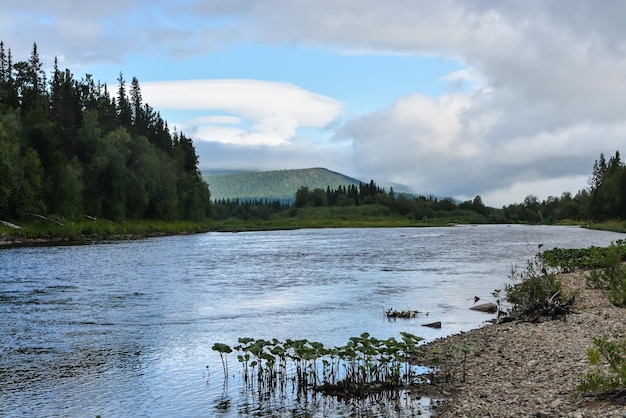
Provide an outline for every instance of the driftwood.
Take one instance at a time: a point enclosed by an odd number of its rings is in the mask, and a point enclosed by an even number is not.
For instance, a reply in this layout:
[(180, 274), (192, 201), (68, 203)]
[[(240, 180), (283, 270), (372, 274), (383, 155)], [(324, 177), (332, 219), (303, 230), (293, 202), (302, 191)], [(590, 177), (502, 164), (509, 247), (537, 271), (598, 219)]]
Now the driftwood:
[(0, 219), (0, 223), (1, 223), (6, 226), (10, 228), (18, 230), (21, 229), (21, 226), (17, 225), (7, 221), (1, 220)]
[(63, 224), (53, 219), (49, 218), (46, 217), (40, 214), (28, 213), (25, 214), (31, 216), (35, 217), (51, 222), (55, 223), (60, 226), (63, 226)]
[(535, 323), (541, 322), (552, 319), (565, 319), (568, 314), (572, 311), (572, 307), (576, 297), (572, 297), (567, 300), (562, 300), (561, 292), (556, 293), (542, 301), (536, 301), (533, 305), (522, 308), (510, 309), (504, 313), (504, 318), (500, 318), (499, 322), (521, 321)]

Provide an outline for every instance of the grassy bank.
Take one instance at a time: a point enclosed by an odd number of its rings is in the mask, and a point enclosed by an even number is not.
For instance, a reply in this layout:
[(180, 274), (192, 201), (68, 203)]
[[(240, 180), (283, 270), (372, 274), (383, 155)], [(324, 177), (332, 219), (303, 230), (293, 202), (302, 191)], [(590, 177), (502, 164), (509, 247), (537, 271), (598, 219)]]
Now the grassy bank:
[[(456, 211), (418, 220), (392, 212), (382, 204), (344, 207), (314, 207), (292, 208), (267, 217), (231, 218), (204, 222), (140, 220), (112, 221), (106, 219), (71, 221), (52, 217), (45, 219), (35, 218), (13, 222), (21, 228), (15, 229), (0, 223), (0, 245), (20, 243), (83, 241), (129, 239), (153, 236), (183, 234), (216, 231), (230, 232), (319, 228), (437, 227), (461, 224), (483, 224), (486, 220), (472, 212), (464, 211)], [(618, 232), (626, 232), (626, 223), (614, 221), (600, 224), (587, 225), (588, 228), (608, 230)]]
[(70, 242), (129, 239), (153, 236), (183, 234), (216, 231), (233, 232), (267, 230), (282, 230), (308, 228), (339, 228), (437, 226), (449, 225), (446, 219), (435, 219), (423, 222), (417, 222), (402, 216), (384, 213), (376, 208), (364, 208), (370, 210), (354, 210), (354, 208), (305, 208), (290, 210), (269, 219), (252, 219), (246, 220), (231, 218), (225, 220), (204, 222), (139, 220), (113, 221), (103, 219), (74, 221), (51, 218), (45, 219), (35, 218), (24, 221), (10, 221), (20, 228), (18, 229), (0, 223), (0, 244), (8, 245), (47, 242)]
[(465, 219), (456, 217), (432, 218), (417, 221), (390, 211), (386, 207), (379, 205), (368, 205), (364, 206), (336, 207), (315, 207), (292, 208), (264, 219), (252, 219), (230, 218), (215, 222), (215, 229), (225, 231), (266, 230), (312, 228), (346, 228), (391, 227), (442, 226), (459, 223), (472, 223)]
[(626, 233), (626, 221), (616, 220), (610, 220), (600, 223), (592, 223), (584, 226), (585, 228), (615, 232), (622, 233)]
[(35, 219), (24, 222), (15, 222), (19, 230), (0, 223), (0, 244), (8, 245), (15, 244), (25, 244), (43, 242), (70, 242), (131, 239), (152, 236), (205, 232), (213, 229), (215, 225), (213, 222), (197, 223), (186, 221), (159, 221), (149, 220), (127, 221), (113, 221), (100, 219), (96, 220), (72, 221), (56, 220), (50, 219)]

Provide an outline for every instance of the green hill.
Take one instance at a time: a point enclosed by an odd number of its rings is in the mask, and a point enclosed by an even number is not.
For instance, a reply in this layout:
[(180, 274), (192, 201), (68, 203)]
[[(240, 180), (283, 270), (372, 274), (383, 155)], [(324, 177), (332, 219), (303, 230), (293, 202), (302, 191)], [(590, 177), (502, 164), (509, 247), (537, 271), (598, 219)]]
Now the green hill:
[(252, 199), (265, 199), (285, 201), (292, 201), (298, 188), (305, 186), (311, 189), (320, 188), (326, 190), (327, 187), (336, 188), (341, 185), (359, 184), (363, 181), (323, 168), (310, 168), (308, 169), (299, 169), (256, 172), (224, 173), (206, 171), (202, 173), (205, 181), (209, 184), (212, 200), (229, 199), (237, 198), (245, 200)]

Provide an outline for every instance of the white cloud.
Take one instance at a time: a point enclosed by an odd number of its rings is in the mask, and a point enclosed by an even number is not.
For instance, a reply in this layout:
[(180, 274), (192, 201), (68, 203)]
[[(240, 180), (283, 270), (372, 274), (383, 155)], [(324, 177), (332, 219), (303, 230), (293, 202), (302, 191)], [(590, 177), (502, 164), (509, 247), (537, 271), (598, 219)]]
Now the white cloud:
[[(505, 1), (462, 0), (439, 2), (407, 0), (388, 2), (369, 0), (231, 0), (194, 0), (174, 5), (162, 0), (126, 2), (120, 0), (104, 3), (93, 0), (48, 2), (28, 0), (5, 3), (0, 21), (0, 39), (15, 50), (29, 51), (34, 39), (40, 43), (40, 50), (62, 53), (69, 62), (123, 59), (124, 55), (154, 51), (167, 57), (199, 55), (240, 42), (323, 48), (341, 53), (429, 55), (456, 59), (466, 67), (445, 77), (451, 91), (435, 98), (408, 91), (394, 103), (357, 117), (342, 126), (336, 123), (337, 137), (353, 141), (353, 156), (350, 161), (342, 148), (332, 160), (355, 165), (356, 173), (381, 181), (387, 179), (411, 184), (419, 191), (470, 197), (479, 194), (496, 200), (498, 194), (519, 202), (532, 187), (570, 187), (589, 175), (594, 160), (603, 152), (611, 155), (626, 139), (626, 127), (623, 114), (626, 107), (626, 2), (599, 4), (586, 0)], [(200, 140), (221, 142), (220, 152), (226, 152), (224, 147), (245, 145), (241, 155), (248, 158), (251, 147), (263, 147), (264, 155), (277, 157), (280, 165), (288, 160), (301, 162), (306, 146), (327, 157), (331, 149), (320, 150), (298, 136), (300, 128), (324, 128), (342, 115), (344, 104), (290, 84), (247, 80), (200, 80), (141, 84), (145, 100), (158, 109), (192, 109), (205, 111), (209, 118), (183, 122), (184, 129), (194, 129)], [(80, 37), (70, 37), (51, 23), (55, 16), (63, 16), (63, 27), (79, 27)], [(23, 27), (31, 29), (25, 38)], [(275, 154), (280, 147), (287, 154)]]
[(206, 116), (200, 117), (194, 119), (189, 123), (196, 124), (207, 124), (214, 125), (212, 124), (225, 125), (236, 125), (241, 123), (242, 119), (238, 117), (233, 116), (215, 115), (210, 116)]
[(626, 123), (594, 124), (585, 121), (549, 131), (540, 130), (501, 139), (492, 134), (507, 116), (483, 106), (483, 101), (489, 100), (490, 91), (466, 93), (457, 93), (435, 98), (419, 95), (413, 95), (399, 100), (389, 107), (353, 120), (346, 124), (340, 135), (353, 139), (357, 172), (369, 172), (376, 178), (412, 185), (419, 193), (435, 193), (463, 198), (480, 194), (487, 203), (499, 205), (503, 201), (496, 196), (506, 196), (510, 203), (521, 200), (528, 194), (559, 196), (564, 191), (575, 193), (588, 185), (583, 181), (591, 172), (593, 160), (602, 152), (612, 154), (620, 145), (626, 135)]
[(232, 144), (242, 146), (274, 146), (285, 145), (287, 141), (278, 136), (257, 132), (252, 132), (242, 129), (230, 126), (223, 126), (214, 124), (196, 125), (187, 124), (182, 126), (183, 130), (189, 135), (194, 138), (202, 141), (223, 143), (224, 144)]
[(185, 130), (190, 131), (200, 140), (246, 145), (282, 145), (293, 139), (296, 135), (298, 128), (323, 128), (338, 118), (343, 112), (344, 104), (329, 97), (314, 93), (288, 83), (272, 82), (255, 80), (223, 79), (221, 80), (195, 80), (148, 82), (141, 85), (143, 99), (158, 109), (199, 110), (210, 112), (226, 113), (230, 115), (213, 115), (182, 123)]

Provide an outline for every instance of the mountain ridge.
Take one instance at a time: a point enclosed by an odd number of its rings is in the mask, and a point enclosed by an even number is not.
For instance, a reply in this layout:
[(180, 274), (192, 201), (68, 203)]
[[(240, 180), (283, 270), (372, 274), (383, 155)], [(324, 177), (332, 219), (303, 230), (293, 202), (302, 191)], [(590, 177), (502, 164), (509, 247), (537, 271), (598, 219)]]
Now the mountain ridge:
[(296, 192), (300, 187), (304, 186), (310, 189), (321, 188), (325, 191), (327, 187), (334, 188), (341, 186), (358, 185), (364, 181), (321, 167), (314, 168), (277, 170), (256, 172), (244, 172), (234, 173), (230, 170), (222, 170), (225, 174), (211, 170), (202, 171), (203, 178), (209, 185), (212, 200), (233, 199), (247, 200), (264, 199), (287, 201), (293, 201)]

